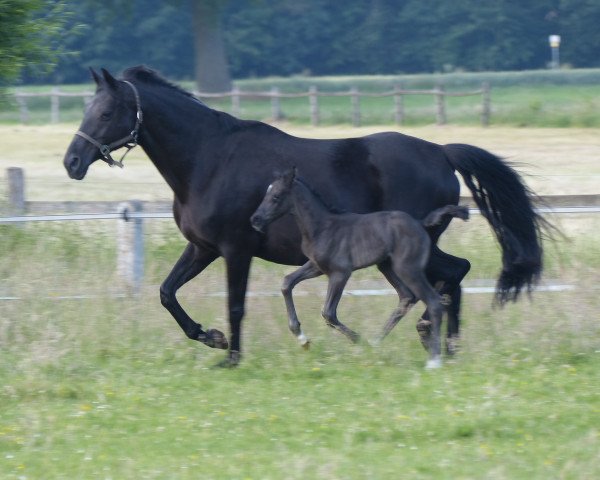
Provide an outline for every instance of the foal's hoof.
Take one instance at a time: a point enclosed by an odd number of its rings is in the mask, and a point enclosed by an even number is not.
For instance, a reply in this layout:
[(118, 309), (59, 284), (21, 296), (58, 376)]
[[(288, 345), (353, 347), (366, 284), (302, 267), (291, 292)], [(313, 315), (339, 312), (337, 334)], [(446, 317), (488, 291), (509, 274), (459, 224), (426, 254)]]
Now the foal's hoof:
[(440, 356), (435, 356), (437, 357), (431, 358), (427, 361), (426, 366), (425, 368), (428, 370), (437, 369), (441, 368), (442, 365), (442, 361)]
[(307, 337), (302, 333), (297, 337), (301, 347), (305, 350), (309, 350), (310, 348), (310, 339)]
[(199, 341), (212, 348), (227, 349), (229, 345), (227, 339), (224, 334), (220, 331), (215, 329), (210, 329), (203, 334), (198, 337)]
[(449, 356), (453, 356), (454, 355), (459, 351), (460, 347), (460, 337), (456, 335), (449, 337), (446, 338), (446, 351)]
[(238, 366), (240, 362), (241, 358), (240, 352), (236, 351), (230, 351), (227, 357), (223, 360), (217, 363), (214, 367), (217, 368), (234, 368)]

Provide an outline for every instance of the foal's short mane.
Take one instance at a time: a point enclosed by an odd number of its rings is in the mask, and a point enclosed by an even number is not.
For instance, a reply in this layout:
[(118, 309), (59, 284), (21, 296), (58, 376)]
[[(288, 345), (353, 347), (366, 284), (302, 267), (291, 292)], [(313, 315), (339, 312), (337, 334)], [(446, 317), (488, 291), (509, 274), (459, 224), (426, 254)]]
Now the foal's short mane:
[(347, 213), (347, 210), (341, 209), (325, 201), (320, 193), (313, 189), (313, 187), (307, 183), (300, 177), (296, 176), (294, 180), (301, 184), (309, 190), (327, 210), (331, 213), (336, 214), (340, 214)]

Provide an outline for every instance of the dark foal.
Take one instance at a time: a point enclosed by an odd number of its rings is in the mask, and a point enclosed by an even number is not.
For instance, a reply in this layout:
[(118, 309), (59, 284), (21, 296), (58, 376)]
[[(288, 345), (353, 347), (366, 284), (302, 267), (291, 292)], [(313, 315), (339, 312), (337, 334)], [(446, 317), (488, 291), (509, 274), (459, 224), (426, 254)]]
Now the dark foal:
[(278, 177), (269, 187), (265, 197), (251, 218), (251, 224), (257, 231), (263, 231), (268, 224), (291, 211), (302, 235), (302, 250), (309, 260), (296, 271), (285, 277), (282, 287), (288, 314), (289, 328), (304, 346), (308, 345), (308, 340), (301, 329), (292, 298), (292, 289), (301, 281), (324, 274), (328, 276), (328, 289), (322, 314), (329, 326), (339, 330), (354, 342), (358, 341), (359, 335), (339, 321), (336, 312), (344, 288), (352, 271), (376, 264), (398, 293), (400, 304), (387, 323), (382, 334), (382, 339), (418, 299), (426, 304), (431, 319), (431, 330), (425, 343), (430, 353), (427, 368), (441, 367), (440, 326), (444, 309), (440, 296), (426, 279), (425, 271), (431, 248), (431, 240), (424, 227), (437, 225), (450, 217), (468, 218), (468, 208), (461, 206), (448, 205), (433, 211), (421, 222), (402, 211), (386, 211), (363, 214), (347, 213), (337, 213), (328, 208), (305, 182), (297, 177), (295, 168)]

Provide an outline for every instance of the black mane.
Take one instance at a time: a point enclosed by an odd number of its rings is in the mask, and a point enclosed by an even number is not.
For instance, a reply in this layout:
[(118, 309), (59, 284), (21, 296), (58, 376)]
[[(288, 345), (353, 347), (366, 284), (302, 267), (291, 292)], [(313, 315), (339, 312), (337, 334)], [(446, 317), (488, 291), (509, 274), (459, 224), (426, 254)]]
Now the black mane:
[(123, 72), (123, 77), (125, 80), (142, 82), (148, 85), (152, 85), (164, 87), (178, 92), (188, 97), (198, 100), (192, 93), (180, 87), (164, 78), (157, 72), (141, 64), (140, 66), (130, 67)]

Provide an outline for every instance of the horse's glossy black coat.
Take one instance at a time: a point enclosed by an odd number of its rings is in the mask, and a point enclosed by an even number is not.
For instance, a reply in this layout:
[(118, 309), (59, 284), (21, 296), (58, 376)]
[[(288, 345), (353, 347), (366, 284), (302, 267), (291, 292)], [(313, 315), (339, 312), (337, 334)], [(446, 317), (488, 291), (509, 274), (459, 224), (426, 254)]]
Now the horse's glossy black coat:
[[(440, 206), (458, 203), (459, 185), (455, 170), (463, 176), (479, 207), (490, 223), (502, 247), (503, 270), (498, 285), (498, 298), (502, 301), (516, 298), (522, 287), (529, 287), (541, 272), (542, 260), (538, 218), (532, 209), (527, 190), (517, 173), (493, 154), (473, 146), (455, 144), (443, 146), (394, 132), (381, 133), (358, 138), (331, 140), (319, 140), (294, 137), (262, 122), (241, 120), (210, 108), (144, 67), (134, 67), (124, 72), (124, 79), (132, 83), (139, 93), (143, 118), (139, 131), (139, 143), (174, 192), (174, 214), (177, 225), (189, 244), (161, 287), (161, 301), (177, 321), (188, 337), (215, 347), (226, 348), (227, 342), (218, 331), (206, 331), (186, 314), (176, 299), (176, 291), (220, 256), (225, 258), (229, 293), (230, 363), (239, 360), (241, 323), (244, 313), (246, 287), (252, 257), (257, 256), (278, 263), (301, 265), (306, 260), (300, 249), (300, 235), (292, 219), (286, 216), (273, 224), (265, 237), (251, 228), (249, 218), (260, 202), (274, 174), (296, 164), (325, 201), (350, 211), (402, 210), (419, 219)], [(127, 135), (135, 125), (136, 103), (131, 87), (102, 70), (102, 75), (93, 73), (98, 88), (79, 129), (105, 145)], [(450, 334), (457, 334), (460, 282), (469, 269), (469, 261), (446, 254), (434, 245), (426, 272), (431, 283), (444, 282), (442, 292), (454, 297), (450, 313)], [(90, 165), (101, 156), (97, 148), (77, 135), (65, 153), (64, 164), (70, 177), (79, 180), (84, 178)], [(429, 230), (433, 246), (446, 226), (447, 222)]]

